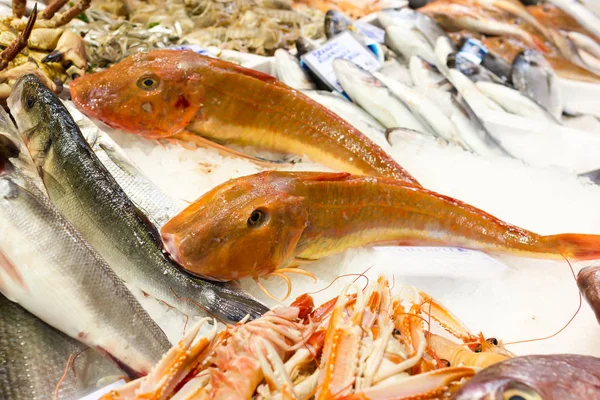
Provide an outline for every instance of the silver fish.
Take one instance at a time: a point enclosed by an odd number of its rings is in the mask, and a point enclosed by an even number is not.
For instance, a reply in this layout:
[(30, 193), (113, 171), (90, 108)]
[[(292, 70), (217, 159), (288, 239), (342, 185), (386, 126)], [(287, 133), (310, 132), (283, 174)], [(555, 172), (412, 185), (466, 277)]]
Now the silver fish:
[(516, 57), (513, 63), (511, 74), (511, 79), (515, 88), (543, 107), (556, 119), (560, 119), (564, 108), (563, 99), (557, 75), (549, 64), (539, 52), (532, 50), (525, 50)]
[(421, 131), (427, 131), (422, 123), (418, 121), (405, 104), (392, 94), (386, 86), (377, 79), (369, 72), (361, 68), (352, 62), (344, 59), (336, 59), (333, 63), (334, 72), (340, 84), (351, 99), (379, 121), (384, 126), (387, 128), (401, 127)]
[(30, 312), (50, 325), (109, 356), (131, 375), (136, 376), (147, 373), (150, 369), (171, 346), (167, 338), (111, 269), (72, 226), (65, 220), (47, 198), (32, 185), (17, 164), (11, 162), (18, 157), (19, 150), (7, 136), (0, 134), (0, 218), (2, 225), (0, 232), (0, 291), (11, 300), (17, 302)]
[(0, 369), (0, 398), (6, 400), (45, 400), (53, 398), (56, 388), (64, 373), (66, 364), (70, 356), (77, 357), (73, 365), (74, 373), (69, 372), (58, 389), (58, 399), (75, 399), (95, 391), (97, 382), (125, 375), (113, 362), (103, 358), (100, 354), (48, 325), (21, 307), (0, 294), (0, 358), (2, 362)]
[(285, 49), (277, 49), (274, 54), (274, 62), (275, 72), (278, 79), (287, 85), (298, 90), (307, 90), (316, 89), (316, 85), (312, 81), (305, 70), (301, 66), (297, 58), (293, 56)]
[(404, 84), (409, 86), (413, 86), (414, 84), (409, 67), (402, 63), (400, 63), (397, 59), (393, 58), (392, 59), (385, 61), (382, 66), (377, 71), (391, 78), (398, 80)]
[(557, 123), (558, 121), (543, 108), (528, 97), (523, 95), (518, 91), (507, 86), (490, 82), (485, 82), (481, 81), (476, 83), (477, 88), (497, 103), (508, 112), (528, 118), (544, 122), (548, 122)]
[(414, 87), (422, 91), (429, 88), (437, 88), (447, 83), (446, 78), (431, 64), (417, 56), (412, 56), (409, 62), (409, 69), (413, 84)]
[(467, 381), (452, 398), (452, 400), (521, 400), (525, 399), (556, 400), (600, 400), (600, 358), (589, 356), (569, 354), (556, 354), (554, 355), (533, 355), (512, 358), (486, 368)]
[(424, 144), (433, 145), (441, 148), (449, 146), (450, 142), (435, 135), (401, 128), (394, 128), (386, 130), (386, 137), (390, 145), (403, 147), (406, 143), (419, 145)]
[(415, 115), (419, 115), (427, 124), (431, 131), (436, 133), (440, 138), (460, 144), (461, 142), (458, 131), (450, 119), (440, 110), (436, 104), (424, 96), (419, 92), (412, 89), (398, 81), (376, 72), (375, 71), (374, 76), (390, 89), (391, 92), (406, 104)]
[(425, 37), (419, 33), (420, 32), (408, 26), (396, 25), (391, 25), (386, 28), (385, 42), (392, 50), (408, 60), (414, 56), (418, 56), (431, 63), (435, 63), (435, 54), (432, 47)]

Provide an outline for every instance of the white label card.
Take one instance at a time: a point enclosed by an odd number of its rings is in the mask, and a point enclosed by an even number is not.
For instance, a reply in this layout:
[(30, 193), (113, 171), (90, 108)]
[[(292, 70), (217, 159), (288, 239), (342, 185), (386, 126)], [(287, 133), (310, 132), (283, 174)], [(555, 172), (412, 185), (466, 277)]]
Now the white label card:
[(356, 40), (350, 33), (346, 31), (334, 37), (320, 47), (313, 51), (305, 54), (301, 57), (302, 61), (316, 74), (333, 89), (341, 93), (343, 90), (337, 80), (333, 67), (333, 61), (338, 58), (342, 58), (351, 61), (366, 70), (372, 71), (380, 67), (380, 64), (373, 54)]
[(354, 25), (363, 35), (381, 44), (385, 43), (385, 30), (379, 28), (371, 24), (367, 23), (355, 22)]
[(374, 247), (376, 258), (373, 263), (374, 269), (378, 272), (386, 274), (395, 274), (407, 276), (484, 279), (492, 279), (504, 274), (510, 270), (507, 265), (483, 252), (451, 247), (412, 247), (396, 246), (394, 247)]

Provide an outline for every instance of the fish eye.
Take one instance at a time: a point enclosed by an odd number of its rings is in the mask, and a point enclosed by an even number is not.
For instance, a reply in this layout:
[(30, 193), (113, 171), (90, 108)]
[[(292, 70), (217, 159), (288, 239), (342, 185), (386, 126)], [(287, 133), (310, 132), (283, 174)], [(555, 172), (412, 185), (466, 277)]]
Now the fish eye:
[(495, 346), (498, 346), (499, 343), (497, 339), (492, 337), (493, 338), (490, 338), (486, 339), (486, 342)]
[(266, 218), (266, 214), (263, 210), (257, 209), (256, 208), (251, 214), (247, 221), (247, 223), (248, 227), (253, 228), (259, 227), (259, 226), (263, 224)]
[(542, 400), (542, 397), (535, 390), (528, 386), (523, 384), (514, 383), (514, 384), (504, 390), (502, 394), (502, 400)]
[(152, 90), (159, 86), (159, 81), (156, 77), (152, 76), (142, 76), (137, 82), (137, 86), (142, 89), (145, 90)]
[(35, 104), (36, 100), (35, 97), (30, 94), (27, 94), (25, 97), (25, 106), (26, 110), (31, 110)]

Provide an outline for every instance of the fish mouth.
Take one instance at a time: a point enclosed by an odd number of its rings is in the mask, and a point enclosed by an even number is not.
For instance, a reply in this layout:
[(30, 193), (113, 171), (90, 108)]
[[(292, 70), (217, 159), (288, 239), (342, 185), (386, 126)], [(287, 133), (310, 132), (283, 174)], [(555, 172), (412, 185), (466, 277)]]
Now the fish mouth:
[(168, 233), (162, 233), (161, 236), (163, 244), (163, 247), (168, 256), (180, 266), (183, 267), (183, 265), (177, 246), (177, 241), (174, 234)]

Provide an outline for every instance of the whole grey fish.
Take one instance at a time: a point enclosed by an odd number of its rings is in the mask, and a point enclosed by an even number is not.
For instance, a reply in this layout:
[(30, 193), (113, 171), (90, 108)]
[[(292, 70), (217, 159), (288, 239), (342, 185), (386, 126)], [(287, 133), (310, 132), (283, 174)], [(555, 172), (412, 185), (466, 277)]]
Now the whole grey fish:
[(96, 384), (99, 380), (109, 377), (115, 377), (125, 375), (110, 361), (103, 358), (100, 354), (48, 325), (5, 297), (0, 294), (0, 360), (0, 398), (4, 400), (47, 400), (53, 398), (56, 387), (64, 373), (69, 356), (77, 357), (73, 365), (75, 376), (70, 370), (58, 389), (58, 399), (75, 399), (97, 390)]
[(534, 355), (512, 358), (486, 368), (467, 381), (451, 400), (526, 400), (530, 399), (549, 400), (600, 400), (600, 358), (588, 356), (568, 354), (557, 354), (555, 355)]
[(0, 290), (4, 295), (53, 327), (110, 357), (132, 376), (146, 374), (170, 347), (168, 339), (136, 300), (123, 283), (97, 253), (60, 214), (44, 194), (36, 188), (13, 160), (18, 160), (19, 149), (8, 135), (0, 135), (0, 218), (2, 225), (0, 232)]
[(553, 116), (557, 119), (561, 117), (564, 107), (561, 91), (557, 76), (553, 69), (543, 56), (539, 52), (532, 50), (526, 50), (517, 56), (513, 62), (511, 74), (511, 79), (514, 87), (543, 107)]
[(586, 300), (593, 311), (599, 323), (600, 323), (600, 267), (596, 266), (592, 266), (590, 267), (586, 267), (580, 270), (577, 277), (577, 281), (578, 287), (582, 295)]
[(98, 251), (125, 282), (189, 315), (201, 315), (206, 311), (219, 318), (229, 321), (239, 321), (248, 314), (254, 319), (269, 309), (239, 289), (195, 278), (184, 272), (164, 253), (159, 233), (146, 217), (133, 203), (98, 159), (84, 139), (77, 125), (58, 98), (33, 75), (24, 75), (15, 85), (8, 101), (10, 108), (48, 191), (51, 201)]
[(106, 133), (100, 129), (88, 118), (75, 108), (71, 102), (64, 102), (65, 106), (79, 127), (84, 137), (98, 158), (114, 178), (134, 204), (159, 228), (180, 212), (183, 208), (161, 190), (139, 170), (114, 140)]

